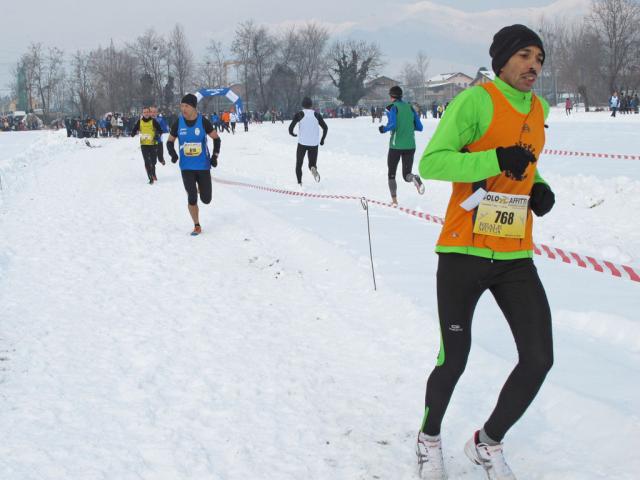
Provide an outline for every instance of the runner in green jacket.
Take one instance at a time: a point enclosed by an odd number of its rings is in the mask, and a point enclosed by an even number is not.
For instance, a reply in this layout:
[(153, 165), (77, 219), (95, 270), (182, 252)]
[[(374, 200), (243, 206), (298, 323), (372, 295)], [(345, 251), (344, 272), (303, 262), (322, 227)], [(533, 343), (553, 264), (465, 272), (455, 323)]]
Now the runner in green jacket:
[(379, 127), (379, 133), (391, 132), (387, 162), (388, 166), (388, 183), (393, 204), (397, 206), (397, 183), (395, 179), (398, 165), (402, 158), (402, 178), (407, 182), (414, 184), (419, 194), (423, 194), (425, 190), (424, 186), (419, 176), (412, 173), (416, 145), (414, 131), (423, 131), (423, 126), (418, 115), (409, 104), (402, 100), (403, 92), (399, 86), (393, 86), (389, 91), (392, 102), (386, 109), (388, 119), (387, 124)]

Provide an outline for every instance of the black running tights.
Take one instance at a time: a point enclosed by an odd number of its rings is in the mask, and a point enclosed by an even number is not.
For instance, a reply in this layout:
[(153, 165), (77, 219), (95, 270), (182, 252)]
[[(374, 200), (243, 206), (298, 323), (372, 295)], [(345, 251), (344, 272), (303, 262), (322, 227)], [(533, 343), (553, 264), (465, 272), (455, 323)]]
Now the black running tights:
[(141, 145), (141, 149), (144, 161), (147, 174), (149, 180), (153, 180), (156, 174), (155, 169), (155, 165), (157, 161), (157, 154), (158, 150), (157, 145)]
[(484, 426), (486, 434), (495, 441), (501, 441), (507, 432), (524, 413), (536, 395), (553, 363), (552, 329), (550, 309), (545, 292), (532, 259), (504, 260), (492, 260), (468, 255), (452, 253), (441, 253), (439, 257), (437, 276), (437, 291), (441, 336), (441, 348), (437, 364), (429, 377), (426, 390), (425, 409), (422, 431), (430, 435), (440, 434), (441, 423), (455, 386), (465, 368), (471, 344), (471, 324), (475, 307), (481, 295), (487, 290), (491, 292), (507, 320), (516, 344), (519, 360), (503, 386), (494, 409)]
[(308, 155), (308, 164), (309, 168), (317, 166), (318, 150), (318, 146), (309, 146), (298, 144), (296, 154), (296, 175), (298, 183), (301, 183), (302, 177), (302, 167), (304, 158), (306, 152)]

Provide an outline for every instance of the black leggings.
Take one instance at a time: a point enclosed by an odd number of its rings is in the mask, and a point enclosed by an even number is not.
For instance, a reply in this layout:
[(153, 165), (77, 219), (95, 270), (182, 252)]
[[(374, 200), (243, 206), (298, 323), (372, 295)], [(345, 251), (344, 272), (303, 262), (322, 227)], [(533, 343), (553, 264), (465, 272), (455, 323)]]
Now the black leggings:
[(501, 441), (506, 433), (524, 413), (536, 395), (553, 363), (553, 355), (551, 313), (545, 292), (532, 259), (498, 261), (462, 254), (448, 253), (439, 255), (437, 278), (437, 291), (441, 336), (441, 348), (437, 365), (428, 379), (426, 392), (425, 409), (422, 431), (430, 435), (440, 434), (441, 423), (455, 386), (465, 368), (471, 344), (471, 325), (475, 306), (484, 291), (490, 290), (507, 320), (516, 344), (519, 360), (503, 387), (494, 410), (484, 426), (486, 434), (495, 441)]
[(408, 182), (412, 181), (412, 176), (407, 180), (407, 176), (411, 175), (414, 159), (415, 149), (400, 150), (394, 149), (389, 149), (388, 154), (388, 179), (395, 180), (397, 168), (401, 158), (402, 160), (402, 178)]
[(155, 165), (157, 161), (157, 145), (141, 145), (141, 149), (145, 165), (146, 172), (149, 180), (153, 180), (156, 175), (155, 169)]
[(302, 177), (302, 167), (304, 158), (306, 153), (308, 153), (308, 164), (309, 168), (316, 167), (317, 165), (318, 150), (318, 146), (306, 146), (299, 143), (297, 147), (296, 158), (296, 168), (295, 170), (298, 183), (301, 183)]
[(164, 150), (163, 143), (162, 141), (158, 141), (158, 144), (156, 145), (157, 149), (157, 159), (161, 162), (159, 163), (164, 163), (164, 159), (163, 154)]
[(212, 184), (210, 170), (181, 170), (184, 187), (188, 195), (188, 201), (189, 205), (196, 205), (199, 191), (201, 201), (205, 204), (209, 204), (212, 199)]

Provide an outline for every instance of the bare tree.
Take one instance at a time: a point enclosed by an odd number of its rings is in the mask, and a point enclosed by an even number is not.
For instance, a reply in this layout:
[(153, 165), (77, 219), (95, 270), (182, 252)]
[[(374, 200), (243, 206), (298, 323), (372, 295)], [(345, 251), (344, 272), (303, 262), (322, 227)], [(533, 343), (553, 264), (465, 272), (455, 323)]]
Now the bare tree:
[(225, 55), (223, 46), (221, 42), (215, 40), (211, 40), (208, 45), (206, 51), (207, 51), (203, 64), (201, 64), (198, 73), (199, 84), (209, 87), (216, 87), (223, 86), (226, 82), (226, 65), (227, 59)]
[(245, 92), (245, 99), (248, 104), (248, 97), (254, 95), (258, 97), (258, 108), (263, 110), (269, 108), (269, 91), (267, 83), (277, 62), (277, 54), (279, 50), (279, 43), (276, 37), (270, 33), (268, 29), (261, 25), (256, 25), (252, 20), (240, 23), (236, 30), (234, 41), (230, 48), (243, 68)]
[(81, 117), (94, 116), (96, 112), (95, 104), (96, 98), (96, 87), (92, 77), (91, 66), (92, 61), (91, 54), (78, 51), (73, 56), (71, 62), (71, 73), (69, 79), (69, 84), (71, 92), (71, 100), (75, 107), (78, 113)]
[(322, 77), (325, 73), (328, 66), (328, 59), (326, 53), (326, 49), (329, 39), (328, 31), (324, 28), (312, 22), (303, 26), (299, 32), (299, 48), (301, 59), (299, 66), (302, 78), (302, 94), (306, 96), (313, 96), (316, 92)]
[(430, 63), (429, 58), (425, 52), (421, 50), (417, 54), (415, 63), (419, 81), (421, 85), (426, 84), (428, 77), (428, 71)]
[(256, 29), (251, 42), (250, 58), (257, 84), (257, 88), (260, 100), (259, 107), (265, 110), (269, 108), (269, 99), (266, 84), (272, 72), (275, 62), (278, 44), (274, 36), (270, 34), (266, 27), (261, 26)]
[(588, 111), (594, 98), (602, 98), (607, 95), (606, 88), (602, 80), (603, 76), (602, 71), (603, 48), (599, 37), (589, 24), (581, 20), (569, 25), (564, 25), (559, 35), (557, 46), (557, 53), (554, 58), (557, 66), (559, 84), (563, 86), (565, 90), (581, 96), (585, 104), (585, 109)]
[[(206, 54), (203, 63), (198, 64), (195, 75), (195, 81), (197, 84), (197, 88), (202, 87), (220, 87), (227, 84), (226, 73), (226, 69), (229, 63), (234, 63), (227, 60), (222, 43), (211, 39), (206, 49)], [(220, 97), (213, 97), (204, 104), (203, 108), (206, 109), (213, 104), (213, 110), (218, 111), (222, 103)]]
[(42, 93), (45, 100), (43, 103), (43, 108), (46, 118), (53, 111), (61, 112), (64, 105), (64, 84), (66, 77), (66, 73), (64, 67), (64, 52), (56, 47), (51, 47), (47, 49), (45, 67), (43, 71), (44, 80), (43, 81)]
[(173, 74), (177, 82), (178, 92), (180, 96), (184, 95), (191, 79), (193, 71), (193, 54), (188, 44), (183, 28), (180, 24), (176, 24), (169, 38), (169, 60)]
[(165, 45), (164, 39), (156, 33), (153, 29), (149, 29), (132, 44), (128, 46), (137, 60), (141, 69), (141, 73), (151, 79), (151, 92), (141, 92), (141, 96), (150, 96), (157, 101), (164, 97), (164, 87), (168, 78), (168, 51)]
[(271, 95), (287, 114), (291, 114), (299, 105), (301, 99), (305, 96), (312, 97), (317, 94), (322, 78), (326, 73), (328, 63), (327, 61), (326, 48), (329, 36), (326, 30), (314, 23), (309, 23), (301, 27), (293, 27), (284, 33), (279, 41), (280, 46), (277, 62), (269, 82)]
[(235, 31), (234, 40), (231, 46), (231, 50), (234, 55), (236, 55), (236, 59), (241, 63), (243, 71), (243, 80), (245, 91), (245, 99), (248, 109), (250, 94), (252, 90), (250, 83), (251, 71), (251, 55), (252, 39), (255, 34), (256, 26), (253, 20), (248, 20), (238, 25)]
[(545, 54), (544, 68), (538, 81), (539, 93), (549, 99), (550, 103), (554, 105), (558, 103), (558, 92), (557, 77), (559, 57), (560, 53), (559, 49), (567, 32), (567, 28), (563, 19), (559, 18), (549, 22), (545, 17), (541, 17), (538, 22), (537, 29), (544, 44)]
[(630, 60), (633, 52), (632, 47), (637, 44), (640, 37), (638, 26), (640, 19), (640, 6), (635, 0), (593, 0), (590, 13), (588, 19), (603, 41), (606, 57), (606, 75), (610, 91), (616, 90), (620, 74)]
[(339, 90), (338, 98), (347, 106), (355, 106), (358, 102), (367, 92), (365, 82), (376, 74), (382, 63), (382, 54), (377, 44), (353, 40), (336, 41), (331, 48), (329, 56), (331, 64), (330, 68), (331, 72), (330, 76), (333, 83)]
[(402, 80), (405, 85), (411, 88), (418, 88), (421, 84), (421, 77), (414, 63), (406, 62), (403, 65), (401, 75)]
[(130, 87), (136, 83), (136, 59), (125, 50), (117, 50), (112, 41), (107, 49), (99, 48), (91, 53), (91, 70), (96, 86), (99, 105), (104, 111), (119, 112), (129, 111), (134, 104), (135, 96), (134, 89)]

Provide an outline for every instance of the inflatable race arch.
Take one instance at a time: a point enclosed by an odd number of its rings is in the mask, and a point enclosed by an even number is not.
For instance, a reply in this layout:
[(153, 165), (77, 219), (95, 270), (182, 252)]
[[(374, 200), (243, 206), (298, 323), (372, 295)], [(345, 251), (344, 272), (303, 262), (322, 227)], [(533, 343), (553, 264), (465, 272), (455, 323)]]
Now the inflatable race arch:
[(241, 115), (243, 111), (243, 106), (242, 99), (231, 90), (232, 89), (227, 87), (225, 88), (203, 88), (197, 91), (195, 94), (199, 102), (202, 98), (207, 97), (224, 96), (234, 104), (237, 114)]

